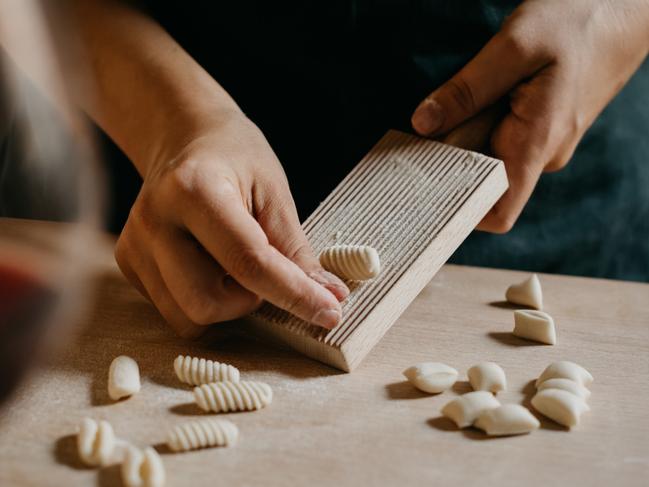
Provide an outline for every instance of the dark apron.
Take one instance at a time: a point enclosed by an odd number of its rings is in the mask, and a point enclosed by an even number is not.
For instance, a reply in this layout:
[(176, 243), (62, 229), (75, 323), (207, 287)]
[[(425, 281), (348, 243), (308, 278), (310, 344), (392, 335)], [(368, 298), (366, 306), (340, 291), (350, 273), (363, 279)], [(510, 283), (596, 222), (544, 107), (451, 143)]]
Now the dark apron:
[[(302, 219), (306, 217), (389, 127), (411, 131), (409, 119), (419, 101), (463, 66), (484, 45), (519, 2), (488, 0), (389, 1), (271, 2), (250, 0), (227, 3), (198, 1), (183, 2), (183, 9), (151, 3), (147, 9), (230, 93), (251, 119), (261, 127), (285, 168)], [(543, 176), (515, 228), (505, 236), (474, 232), (450, 260), (455, 263), (649, 281), (649, 62), (645, 64), (586, 134), (570, 164), (563, 171)]]

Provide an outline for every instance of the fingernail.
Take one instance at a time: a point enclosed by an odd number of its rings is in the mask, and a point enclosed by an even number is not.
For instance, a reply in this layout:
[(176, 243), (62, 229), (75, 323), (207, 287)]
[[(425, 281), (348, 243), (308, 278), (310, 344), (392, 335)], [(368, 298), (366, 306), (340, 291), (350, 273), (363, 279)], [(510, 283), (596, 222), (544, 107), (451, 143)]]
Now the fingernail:
[(441, 127), (444, 121), (444, 113), (440, 104), (432, 98), (427, 98), (418, 107), (412, 117), (412, 124), (416, 131), (422, 135), (430, 135)]
[(341, 313), (336, 309), (324, 309), (318, 311), (313, 318), (312, 322), (320, 326), (330, 329), (334, 328), (339, 322), (341, 318)]
[(339, 278), (327, 271), (323, 270), (308, 273), (310, 277), (334, 294), (334, 295), (339, 301), (343, 301), (350, 293), (349, 288)]

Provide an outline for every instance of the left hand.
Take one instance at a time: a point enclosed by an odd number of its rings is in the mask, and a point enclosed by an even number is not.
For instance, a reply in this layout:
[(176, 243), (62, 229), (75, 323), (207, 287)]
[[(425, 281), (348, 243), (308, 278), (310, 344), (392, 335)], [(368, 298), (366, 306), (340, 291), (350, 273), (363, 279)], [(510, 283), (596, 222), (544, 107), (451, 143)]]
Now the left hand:
[(412, 126), (421, 135), (434, 136), (446, 133), (461, 123), (507, 95), (510, 99), (508, 112), (491, 134), (491, 149), (494, 155), (504, 161), (510, 187), (477, 228), (503, 234), (511, 229), (531, 194), (541, 173), (559, 170), (567, 164), (581, 138), (597, 116), (624, 85), (643, 61), (649, 50), (649, 0), (525, 0), (504, 23), (501, 29), (470, 62), (451, 79), (432, 93), (418, 106), (412, 117)]

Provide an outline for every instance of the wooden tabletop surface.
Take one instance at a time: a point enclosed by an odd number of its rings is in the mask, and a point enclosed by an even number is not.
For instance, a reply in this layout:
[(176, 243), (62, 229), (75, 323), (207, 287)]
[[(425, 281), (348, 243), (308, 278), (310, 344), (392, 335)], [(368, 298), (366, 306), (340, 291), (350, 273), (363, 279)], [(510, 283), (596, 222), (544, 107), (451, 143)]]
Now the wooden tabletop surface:
[[(558, 485), (644, 486), (649, 485), (649, 285), (541, 274), (547, 310), (557, 323), (557, 346), (538, 345), (512, 337), (513, 311), (502, 302), (506, 286), (526, 277), (526, 273), (446, 265), (357, 369), (348, 375), (301, 356), (238, 334), (237, 324), (216, 327), (200, 342), (186, 342), (175, 338), (155, 310), (128, 285), (112, 262), (110, 245), (98, 252), (94, 274), (96, 300), (76, 337), (69, 337), (54, 359), (38, 367), (0, 411), (0, 486), (121, 486), (117, 465), (94, 470), (83, 466), (77, 458), (74, 433), (83, 417), (109, 419), (119, 436), (141, 446), (163, 444), (168, 427), (204, 415), (192, 402), (191, 390), (177, 382), (171, 365), (177, 354), (189, 354), (231, 363), (241, 369), (244, 378), (268, 382), (274, 390), (273, 404), (261, 411), (224, 415), (241, 428), (238, 446), (172, 455), (159, 445), (168, 477), (167, 486), (248, 485), (252, 486), (471, 485)], [(475, 429), (458, 430), (438, 412), (447, 401), (467, 391), (466, 368), (482, 360), (496, 361), (506, 370), (510, 390), (498, 396), (501, 401), (528, 404), (533, 390), (529, 383), (553, 360), (569, 359), (586, 367), (595, 376), (590, 403), (592, 411), (582, 417), (582, 425), (570, 432), (545, 419), (540, 430), (525, 436), (489, 439)], [(401, 370), (420, 361), (442, 361), (460, 370), (461, 378), (452, 390), (433, 397), (416, 391), (401, 377)], [(138, 361), (143, 380), (141, 393), (114, 404), (106, 393), (107, 370), (112, 359), (124, 353)], [(11, 222), (0, 222), (0, 235), (11, 230)]]

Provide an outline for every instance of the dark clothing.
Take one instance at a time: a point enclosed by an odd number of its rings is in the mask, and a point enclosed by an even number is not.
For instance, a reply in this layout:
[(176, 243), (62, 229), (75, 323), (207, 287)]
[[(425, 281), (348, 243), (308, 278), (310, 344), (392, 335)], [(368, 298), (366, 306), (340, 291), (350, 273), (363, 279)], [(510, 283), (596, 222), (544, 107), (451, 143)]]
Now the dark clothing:
[[(223, 2), (185, 1), (181, 9), (174, 3), (150, 2), (146, 7), (184, 48), (220, 82), (265, 134), (285, 168), (302, 219), (306, 217), (389, 128), (411, 131), (409, 119), (419, 101), (463, 66), (484, 45), (519, 2), (491, 0), (389, 1), (273, 2), (251, 1)], [(453, 257), (451, 261), (466, 264), (649, 281), (649, 62), (645, 64), (588, 132), (568, 167), (559, 173), (544, 175), (515, 228), (505, 236), (474, 232)]]

